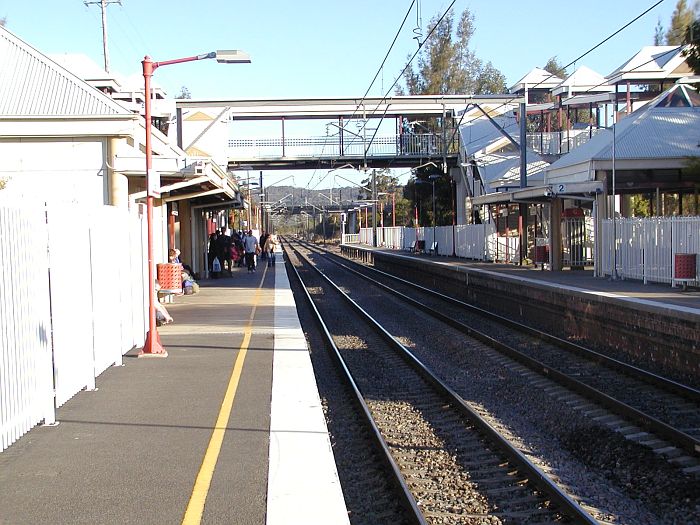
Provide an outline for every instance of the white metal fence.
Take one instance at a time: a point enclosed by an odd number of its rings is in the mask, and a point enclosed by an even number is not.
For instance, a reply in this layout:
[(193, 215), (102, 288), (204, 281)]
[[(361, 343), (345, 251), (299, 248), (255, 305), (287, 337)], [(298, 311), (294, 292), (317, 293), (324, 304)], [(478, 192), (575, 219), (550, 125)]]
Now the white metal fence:
[[(654, 217), (650, 218), (626, 218), (602, 221), (602, 255), (599, 266), (599, 275), (612, 275), (613, 268), (617, 268), (617, 277), (656, 282), (673, 283), (674, 277), (674, 262), (676, 254), (685, 253), (696, 254), (696, 265), (700, 263), (700, 217)], [(690, 284), (699, 285), (700, 281), (696, 280)], [(696, 266), (696, 277), (699, 270)]]
[(51, 330), (47, 252), (45, 248), (47, 239), (45, 210), (30, 210), (17, 207), (0, 205), (0, 302), (0, 451), (6, 448), (40, 421), (44, 420), (49, 423), (54, 422), (53, 385), (51, 357)]
[(73, 205), (17, 205), (2, 201), (0, 205), (0, 337), (0, 452), (39, 422), (54, 422), (55, 410), (83, 388), (93, 388), (97, 376), (112, 364), (121, 363), (122, 355), (136, 346), (142, 346), (146, 324), (146, 264), (144, 255), (145, 221), (140, 215), (109, 206), (87, 209)]
[[(408, 250), (423, 246), (424, 250), (431, 251), (437, 241), (437, 255), (454, 255), (479, 260), (511, 260), (514, 256), (517, 260), (517, 238), (515, 244), (511, 241), (497, 236), (494, 223), (487, 224), (412, 228), (403, 227), (377, 228), (377, 245), (399, 250)], [(346, 236), (347, 242), (372, 245), (372, 228), (362, 228), (356, 237)]]
[(564, 266), (569, 266), (573, 268), (580, 267), (589, 266), (594, 263), (594, 222), (592, 217), (588, 216), (584, 217), (570, 217), (562, 219), (562, 260)]
[[(564, 219), (562, 223), (562, 252), (564, 264), (573, 267), (590, 265), (595, 262), (597, 275), (611, 275), (613, 267), (617, 266), (617, 275), (622, 278), (638, 279), (647, 282), (675, 283), (676, 279), (674, 262), (676, 254), (696, 254), (696, 279), (687, 283), (694, 286), (700, 285), (700, 217), (665, 217), (616, 219), (614, 227), (613, 220), (602, 221), (601, 260), (594, 262), (594, 227), (592, 217)], [(492, 222), (478, 225), (467, 225), (415, 228), (404, 227), (400, 234), (393, 228), (377, 228), (378, 241), (391, 248), (408, 250), (421, 246), (426, 251), (432, 250), (433, 242), (437, 241), (437, 255), (453, 255), (478, 260), (510, 263), (519, 261), (519, 237), (498, 235)], [(363, 228), (351, 242), (372, 245), (372, 228)], [(384, 238), (402, 239), (388, 242)], [(613, 228), (615, 231), (615, 242), (613, 243)]]

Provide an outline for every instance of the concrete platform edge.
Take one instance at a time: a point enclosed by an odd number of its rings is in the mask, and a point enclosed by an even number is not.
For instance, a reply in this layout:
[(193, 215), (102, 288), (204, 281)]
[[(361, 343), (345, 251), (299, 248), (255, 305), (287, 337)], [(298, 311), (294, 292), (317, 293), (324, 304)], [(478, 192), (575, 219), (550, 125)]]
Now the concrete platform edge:
[(267, 525), (340, 525), (349, 524), (347, 512), (305, 338), (300, 325), (284, 264), (280, 259), (275, 270), (274, 346), (270, 431), (268, 488), (267, 497)]

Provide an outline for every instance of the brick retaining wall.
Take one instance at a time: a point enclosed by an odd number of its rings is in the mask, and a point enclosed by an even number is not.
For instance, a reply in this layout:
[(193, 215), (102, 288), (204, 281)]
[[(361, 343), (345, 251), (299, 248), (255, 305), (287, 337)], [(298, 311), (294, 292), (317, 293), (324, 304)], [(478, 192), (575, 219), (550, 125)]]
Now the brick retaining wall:
[(481, 270), (444, 265), (422, 259), (408, 259), (381, 252), (374, 252), (374, 263), (377, 268), (507, 317), (573, 341), (578, 341), (614, 357), (632, 361), (652, 371), (663, 373), (692, 384), (700, 384), (700, 316), (618, 298), (577, 291)]

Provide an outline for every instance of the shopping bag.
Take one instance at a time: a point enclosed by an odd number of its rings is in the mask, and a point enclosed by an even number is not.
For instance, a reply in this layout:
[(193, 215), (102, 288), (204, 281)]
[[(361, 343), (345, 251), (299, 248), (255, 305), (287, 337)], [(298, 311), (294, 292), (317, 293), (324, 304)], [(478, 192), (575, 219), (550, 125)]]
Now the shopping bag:
[(221, 270), (221, 265), (219, 260), (218, 257), (215, 257), (212, 263), (212, 271), (215, 272), (220, 272)]

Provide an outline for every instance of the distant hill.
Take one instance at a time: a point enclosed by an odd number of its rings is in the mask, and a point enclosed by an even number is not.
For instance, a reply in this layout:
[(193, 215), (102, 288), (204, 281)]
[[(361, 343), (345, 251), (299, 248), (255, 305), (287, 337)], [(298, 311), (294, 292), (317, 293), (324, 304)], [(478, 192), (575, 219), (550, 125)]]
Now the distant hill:
[[(283, 204), (289, 206), (300, 206), (312, 204), (321, 208), (330, 204), (332, 199), (335, 206), (339, 203), (342, 205), (349, 205), (360, 198), (361, 189), (354, 187), (348, 187), (328, 189), (313, 190), (292, 186), (272, 186), (264, 188), (265, 194), (265, 201), (269, 203), (275, 203), (279, 201)], [(255, 192), (252, 197), (257, 201)]]

